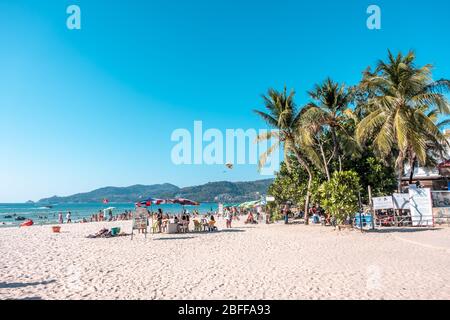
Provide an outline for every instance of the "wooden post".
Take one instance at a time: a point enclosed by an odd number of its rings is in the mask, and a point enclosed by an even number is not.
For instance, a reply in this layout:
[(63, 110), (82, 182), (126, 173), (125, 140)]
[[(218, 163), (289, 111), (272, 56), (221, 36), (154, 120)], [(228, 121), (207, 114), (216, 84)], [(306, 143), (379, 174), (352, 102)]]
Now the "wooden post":
[(373, 207), (372, 196), (371, 187), (369, 184), (368, 189), (369, 203), (370, 207), (370, 211), (372, 219), (372, 230), (376, 229), (375, 228), (375, 224), (374, 215)]

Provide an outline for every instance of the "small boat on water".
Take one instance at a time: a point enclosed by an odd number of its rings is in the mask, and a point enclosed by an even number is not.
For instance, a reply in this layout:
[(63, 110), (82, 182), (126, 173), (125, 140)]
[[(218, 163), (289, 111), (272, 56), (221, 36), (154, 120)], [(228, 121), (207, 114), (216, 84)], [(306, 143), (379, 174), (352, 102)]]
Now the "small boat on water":
[(24, 217), (18, 216), (20, 217), (16, 217), (15, 220), (18, 221), (23, 221), (27, 219)]

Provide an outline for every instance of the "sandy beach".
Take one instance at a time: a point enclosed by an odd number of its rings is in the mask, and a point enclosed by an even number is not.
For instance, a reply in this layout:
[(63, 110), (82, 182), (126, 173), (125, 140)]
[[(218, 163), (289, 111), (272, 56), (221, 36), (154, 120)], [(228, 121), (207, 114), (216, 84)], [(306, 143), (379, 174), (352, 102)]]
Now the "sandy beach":
[(64, 225), (61, 234), (52, 234), (50, 226), (38, 226), (27, 228), (0, 228), (0, 299), (398, 299), (450, 299), (450, 228), (432, 230), (416, 229), (389, 229), (362, 234), (358, 231), (338, 231), (319, 226), (273, 224), (245, 225), (237, 221), (231, 230), (223, 230), (224, 221), (219, 221), (220, 231), (215, 233), (161, 234), (137, 235), (131, 242), (130, 237), (102, 239), (89, 239), (84, 237), (104, 227), (121, 226), (124, 231), (130, 231), (131, 222), (97, 223)]

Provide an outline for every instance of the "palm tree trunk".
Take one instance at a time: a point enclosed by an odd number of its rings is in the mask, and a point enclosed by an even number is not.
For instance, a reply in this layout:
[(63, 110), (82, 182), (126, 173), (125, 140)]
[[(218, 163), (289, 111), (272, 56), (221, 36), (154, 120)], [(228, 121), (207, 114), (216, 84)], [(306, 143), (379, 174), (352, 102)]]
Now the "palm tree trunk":
[(331, 179), (328, 166), (328, 162), (325, 155), (322, 143), (319, 144), (322, 158), (324, 165), (324, 169), (326, 174), (327, 180), (328, 181), (332, 180)]
[(410, 169), (409, 184), (412, 184), (413, 183), (414, 171), (415, 171), (416, 157), (413, 157), (410, 161)]
[(303, 159), (298, 150), (295, 150), (295, 154), (297, 159), (301, 166), (306, 170), (308, 174), (308, 178), (307, 193), (305, 200), (305, 215), (304, 213), (305, 220), (305, 224), (308, 225), (309, 223), (309, 204), (311, 195), (311, 191), (313, 176), (311, 169), (307, 162)]
[(403, 152), (400, 152), (398, 156), (396, 161), (396, 165), (398, 172), (398, 192), (401, 193), (402, 189), (402, 181), (404, 170), (404, 157)]
[(337, 158), (340, 162), (340, 150), (337, 138), (336, 132), (334, 127), (331, 127), (331, 132), (333, 144), (333, 158)]

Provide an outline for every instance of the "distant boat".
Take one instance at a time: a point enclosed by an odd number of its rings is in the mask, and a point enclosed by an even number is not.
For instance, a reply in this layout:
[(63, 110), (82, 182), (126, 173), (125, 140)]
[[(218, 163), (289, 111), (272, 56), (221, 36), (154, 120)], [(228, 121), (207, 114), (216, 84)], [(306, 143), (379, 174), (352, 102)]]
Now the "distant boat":
[(51, 209), (54, 207), (51, 205), (46, 205), (48, 206), (44, 206), (37, 208), (38, 210)]

